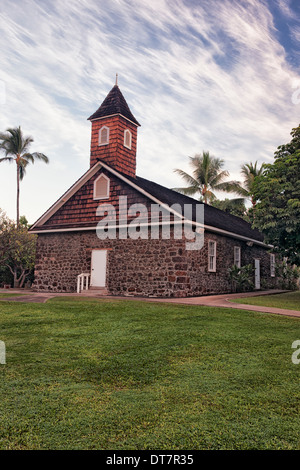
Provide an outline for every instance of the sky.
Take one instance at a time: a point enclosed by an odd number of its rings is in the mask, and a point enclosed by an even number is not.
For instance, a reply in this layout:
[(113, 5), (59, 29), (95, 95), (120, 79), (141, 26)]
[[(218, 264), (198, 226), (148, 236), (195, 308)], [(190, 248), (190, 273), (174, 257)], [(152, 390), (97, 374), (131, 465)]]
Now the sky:
[[(290, 132), (300, 121), (300, 2), (295, 0), (152, 0), (17, 0), (0, 0), (0, 132), (20, 125), (25, 135), (35, 138), (29, 150), (47, 154), (50, 163), (37, 162), (27, 167), (27, 172), (21, 184), (20, 211), (33, 224), (89, 167), (91, 122), (86, 119), (98, 108), (114, 85), (117, 72), (118, 84), (133, 114), (142, 126), (138, 128), (137, 175), (171, 188), (185, 185), (174, 168), (190, 171), (189, 158), (204, 151), (224, 160), (224, 168), (230, 172), (230, 179), (241, 180), (241, 165), (252, 162), (273, 163), (275, 148), (291, 140)], [(0, 208), (12, 219), (16, 219), (16, 164), (0, 162)], [(222, 193), (219, 198), (229, 197)]]

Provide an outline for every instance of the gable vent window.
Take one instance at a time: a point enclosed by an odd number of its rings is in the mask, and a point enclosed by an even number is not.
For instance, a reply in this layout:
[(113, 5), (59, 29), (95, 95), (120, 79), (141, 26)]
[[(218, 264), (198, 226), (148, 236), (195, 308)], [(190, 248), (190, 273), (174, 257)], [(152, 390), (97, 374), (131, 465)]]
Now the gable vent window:
[(107, 145), (109, 142), (109, 128), (105, 126), (99, 130), (99, 139), (98, 144), (99, 146), (103, 145)]
[(132, 134), (131, 133), (127, 128), (124, 132), (124, 146), (129, 149), (131, 149)]
[(94, 200), (105, 199), (109, 198), (110, 182), (109, 178), (103, 174), (102, 174), (95, 180), (94, 185), (94, 194), (93, 196)]

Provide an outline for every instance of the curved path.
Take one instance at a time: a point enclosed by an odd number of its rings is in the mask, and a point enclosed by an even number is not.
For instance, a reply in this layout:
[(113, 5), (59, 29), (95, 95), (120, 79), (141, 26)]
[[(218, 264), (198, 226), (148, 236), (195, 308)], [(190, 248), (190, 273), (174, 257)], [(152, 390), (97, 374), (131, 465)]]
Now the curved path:
[(234, 302), (231, 300), (246, 297), (251, 297), (267, 295), (271, 295), (283, 293), (288, 291), (278, 290), (271, 290), (269, 291), (253, 292), (234, 294), (225, 294), (208, 296), (204, 296), (200, 297), (171, 300), (170, 301), (177, 303), (193, 305), (199, 305), (217, 307), (233, 308), (243, 310), (260, 312), (265, 313), (270, 313), (288, 316), (300, 317), (300, 304), (299, 306), (299, 310), (284, 309), (272, 307), (251, 305)]
[(277, 314), (287, 316), (300, 317), (300, 305), (298, 310), (293, 310), (242, 304), (230, 301), (233, 299), (283, 293), (288, 291), (280, 290), (274, 290), (255, 292), (251, 292), (235, 294), (207, 295), (209, 296), (181, 298), (146, 298), (126, 296), (127, 297), (105, 296), (90, 291), (81, 294), (71, 293), (52, 293), (48, 292), (42, 293), (35, 293), (29, 290), (24, 296), (24, 290), (13, 289), (5, 290), (0, 288), (0, 293), (15, 294), (19, 294), (16, 296), (0, 297), (0, 301), (26, 302), (39, 303), (45, 303), (48, 299), (61, 296), (100, 298), (106, 298), (117, 300), (130, 300), (173, 303), (177, 304), (194, 305), (199, 305), (217, 307), (233, 308), (243, 310)]

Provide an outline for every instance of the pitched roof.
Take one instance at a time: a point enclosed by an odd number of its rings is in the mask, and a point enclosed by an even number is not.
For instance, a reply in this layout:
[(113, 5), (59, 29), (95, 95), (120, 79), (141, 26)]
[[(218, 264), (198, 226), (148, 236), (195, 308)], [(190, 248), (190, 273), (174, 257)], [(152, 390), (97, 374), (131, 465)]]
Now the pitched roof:
[[(185, 204), (192, 204), (192, 217), (193, 221), (196, 221), (196, 206), (200, 204), (204, 204), (204, 224), (207, 229), (210, 227), (233, 234), (235, 234), (261, 242), (263, 242), (264, 238), (263, 234), (256, 229), (252, 229), (251, 225), (242, 218), (226, 213), (223, 211), (207, 204), (202, 203), (192, 198), (148, 180), (137, 176), (136, 178), (126, 177), (129, 179), (143, 190), (150, 194), (163, 203), (171, 207), (174, 204), (179, 204), (183, 210)], [(184, 216), (184, 211), (181, 212)]]
[(138, 126), (140, 126), (139, 122), (135, 118), (131, 112), (129, 107), (125, 99), (118, 86), (119, 85), (115, 85), (108, 94), (103, 102), (96, 112), (89, 117), (88, 120), (93, 120), (117, 114), (119, 114), (126, 118)]
[[(179, 204), (182, 209), (182, 215), (184, 215), (184, 205), (189, 203), (192, 207), (192, 221), (197, 222), (196, 213), (196, 207), (200, 204), (204, 205), (204, 228), (207, 230), (215, 231), (228, 236), (239, 238), (266, 246), (263, 241), (265, 237), (257, 230), (253, 230), (250, 224), (240, 218), (208, 205), (151, 181), (138, 176), (134, 178), (123, 174), (113, 169), (103, 162), (99, 160), (96, 164), (85, 173), (56, 203), (52, 205), (48, 211), (37, 220), (30, 230), (34, 233), (38, 233), (43, 231), (47, 231), (47, 222), (52, 215), (57, 211), (102, 167), (152, 200), (152, 202), (168, 206), (170, 209), (173, 204)], [(72, 227), (67, 224), (63, 224), (55, 228), (51, 227), (50, 231), (59, 231), (65, 229), (84, 229), (81, 224), (81, 228), (77, 225)], [(96, 223), (85, 222), (84, 227), (93, 229)]]

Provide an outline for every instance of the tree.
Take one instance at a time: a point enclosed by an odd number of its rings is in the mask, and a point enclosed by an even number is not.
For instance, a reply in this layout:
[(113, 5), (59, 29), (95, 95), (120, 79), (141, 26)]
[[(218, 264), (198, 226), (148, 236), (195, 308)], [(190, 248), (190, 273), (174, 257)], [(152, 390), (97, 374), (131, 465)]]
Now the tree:
[(235, 292), (240, 292), (252, 290), (254, 288), (253, 279), (253, 266), (250, 264), (239, 267), (235, 265), (228, 269), (229, 279), (231, 280), (233, 288)]
[(291, 130), (292, 139), (290, 143), (278, 147), (275, 153), (275, 160), (273, 164), (265, 165), (263, 174), (256, 178), (254, 185), (254, 196), (257, 201), (254, 223), (254, 227), (260, 229), (265, 235), (266, 242), (273, 244), (282, 255), (289, 258), (290, 263), (300, 264), (300, 126)]
[(254, 211), (257, 201), (254, 195), (254, 186), (255, 178), (262, 175), (263, 171), (265, 167), (265, 164), (262, 164), (258, 169), (257, 160), (254, 164), (250, 162), (245, 164), (241, 166), (241, 172), (244, 178), (243, 183), (239, 186), (237, 186), (236, 190), (237, 194), (238, 194), (246, 199), (249, 199), (252, 205), (252, 208)]
[(230, 199), (226, 198), (223, 200), (215, 199), (211, 200), (211, 205), (225, 212), (242, 218), (245, 216), (246, 212), (246, 208), (243, 199)]
[(20, 186), (20, 182), (23, 178), (25, 174), (26, 168), (29, 163), (33, 163), (37, 160), (41, 160), (48, 164), (49, 160), (48, 157), (42, 153), (39, 152), (29, 153), (29, 148), (34, 139), (29, 136), (24, 136), (20, 126), (16, 128), (8, 128), (5, 133), (0, 133), (0, 150), (4, 151), (5, 157), (0, 159), (0, 162), (4, 161), (15, 162), (17, 171), (17, 224), (18, 226), (20, 217), (19, 212)]
[(0, 213), (0, 265), (7, 268), (11, 273), (13, 277), (14, 287), (23, 287), (25, 280), (31, 273), (34, 267), (36, 243), (36, 235), (28, 233), (28, 228), (20, 223), (18, 227), (15, 222), (9, 219), (4, 213)]
[(199, 195), (199, 200), (207, 203), (216, 197), (213, 191), (235, 192), (238, 183), (234, 181), (224, 181), (229, 175), (228, 171), (222, 169), (224, 164), (223, 160), (210, 155), (208, 151), (203, 151), (201, 155), (197, 153), (194, 157), (190, 157), (190, 163), (193, 170), (192, 175), (191, 175), (180, 169), (173, 170), (180, 175), (189, 186), (182, 188), (174, 188), (174, 190), (189, 196), (193, 196), (198, 193)]

